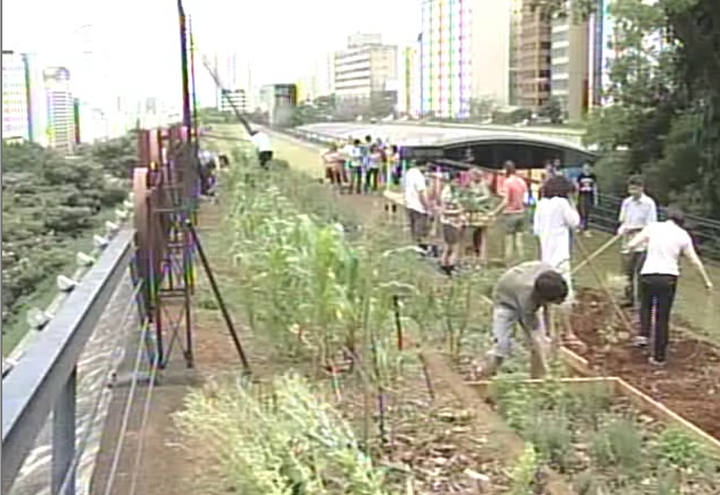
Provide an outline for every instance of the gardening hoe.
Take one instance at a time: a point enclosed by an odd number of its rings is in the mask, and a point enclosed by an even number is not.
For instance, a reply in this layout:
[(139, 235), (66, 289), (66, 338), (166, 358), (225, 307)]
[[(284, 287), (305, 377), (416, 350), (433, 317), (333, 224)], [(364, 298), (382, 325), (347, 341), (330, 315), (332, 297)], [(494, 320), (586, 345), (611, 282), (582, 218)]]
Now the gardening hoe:
[(621, 235), (616, 235), (609, 240), (594, 252), (588, 256), (580, 263), (571, 270), (571, 275), (575, 274), (579, 269), (583, 267), (589, 263), (596, 258), (621, 238)]
[[(599, 273), (591, 263), (589, 265), (598, 284), (606, 295), (614, 310), (629, 334), (629, 335), (633, 335), (633, 328), (632, 324), (623, 310), (622, 310), (610, 291)], [(576, 239), (577, 244), (583, 254), (587, 253), (583, 243), (578, 239)], [(586, 260), (590, 260), (593, 256), (586, 256)]]

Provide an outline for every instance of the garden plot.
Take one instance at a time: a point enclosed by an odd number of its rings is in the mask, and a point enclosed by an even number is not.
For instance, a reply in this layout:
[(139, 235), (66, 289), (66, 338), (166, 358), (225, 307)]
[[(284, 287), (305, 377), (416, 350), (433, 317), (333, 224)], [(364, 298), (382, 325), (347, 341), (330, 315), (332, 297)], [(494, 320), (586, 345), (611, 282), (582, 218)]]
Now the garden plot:
[(534, 462), (548, 465), (565, 476), (578, 494), (669, 494), (673, 493), (716, 494), (720, 489), (720, 465), (713, 453), (684, 430), (674, 427), (668, 427), (653, 417), (640, 411), (627, 398), (615, 395), (613, 379), (535, 380), (498, 379), (492, 382), (481, 382), (474, 385), (477, 391), (488, 400), (510, 425), (534, 446)]
[[(263, 376), (255, 376), (265, 385), (231, 384), (212, 386), (192, 396), (177, 423), (194, 444), (204, 445), (213, 463), (212, 479), (202, 485), (207, 490), (225, 491), (229, 489), (251, 493), (292, 493), (304, 486), (306, 493), (465, 493), (526, 493), (526, 471), (516, 467), (523, 443), (513, 435), (515, 448), (509, 448), (507, 432), (496, 438), (500, 422), (486, 406), (472, 407), (452, 395), (419, 365), (417, 344), (432, 345), (437, 341), (462, 341), (457, 329), (444, 327), (438, 307), (447, 302), (437, 291), (438, 280), (445, 280), (408, 248), (397, 242), (397, 231), (379, 228), (350, 231), (348, 217), (333, 207), (327, 190), (288, 173), (263, 176), (242, 173), (228, 178), (226, 194), (232, 198), (226, 217), (227, 255), (235, 264), (222, 274), (235, 284), (231, 306), (240, 308), (253, 336), (246, 340), (264, 348)], [(339, 434), (337, 443), (322, 443), (318, 428)], [(541, 493), (567, 494), (549, 484)], [(288, 402), (293, 394), (307, 398), (302, 404)], [(268, 365), (273, 355), (280, 366), (273, 373)], [(314, 465), (326, 449), (331, 449), (325, 462)], [(480, 279), (477, 290), (485, 290)]]
[(616, 376), (620, 377), (720, 440), (720, 348), (678, 332), (672, 333), (667, 366), (659, 370), (648, 364), (648, 352), (633, 347), (624, 330), (617, 321), (606, 297), (593, 290), (581, 290), (578, 297), (579, 303), (572, 318), (573, 330), (587, 345), (587, 349), (579, 354), (587, 360), (592, 371), (605, 376)]
[[(202, 486), (206, 493), (375, 493), (511, 493), (571, 493), (550, 467), (560, 470), (585, 493), (662, 493), (656, 480), (677, 477), (695, 493), (706, 493), (705, 457), (685, 435), (667, 433), (666, 443), (692, 453), (659, 467), (647, 460), (649, 474), (640, 480), (618, 481), (614, 444), (605, 465), (595, 465), (580, 427), (588, 413), (567, 419), (579, 431), (572, 430), (571, 454), (587, 464), (554, 462), (542, 437), (526, 437), (526, 445), (483, 403), (457, 391), (467, 387), (458, 375), (419, 365), (417, 357), (422, 348), (443, 349), (451, 360), (461, 361), (484, 350), (489, 342), (488, 309), (476, 296), (488, 295), (496, 273), (474, 273), (449, 282), (398, 240), (398, 230), (357, 221), (328, 190), (289, 172), (261, 175), (244, 172), (227, 180), (225, 196), (230, 202), (226, 215), (227, 255), (235, 264), (225, 274), (235, 284), (235, 302), (252, 334), (250, 341), (267, 355), (260, 386), (231, 382), (195, 393), (178, 421), (186, 435), (207, 449), (214, 468)], [(664, 431), (652, 418), (641, 431), (642, 445), (649, 449)], [(632, 409), (612, 402), (597, 414), (599, 425), (610, 413), (634, 418)], [(580, 483), (587, 472), (603, 474), (597, 487)], [(546, 418), (559, 409), (541, 410)], [(641, 459), (650, 459), (649, 450), (640, 452)], [(521, 353), (515, 370), (522, 369)], [(621, 488), (602, 491), (607, 486)]]

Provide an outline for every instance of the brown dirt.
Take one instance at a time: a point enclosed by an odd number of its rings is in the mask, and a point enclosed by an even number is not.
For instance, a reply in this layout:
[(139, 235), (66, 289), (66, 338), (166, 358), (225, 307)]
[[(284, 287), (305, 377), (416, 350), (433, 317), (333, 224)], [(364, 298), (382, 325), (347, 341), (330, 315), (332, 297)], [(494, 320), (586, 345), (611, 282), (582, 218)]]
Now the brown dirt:
[[(636, 348), (627, 340), (612, 344), (608, 343), (605, 331), (609, 326), (619, 333), (625, 331), (612, 318), (613, 310), (605, 295), (596, 290), (584, 289), (578, 295), (579, 303), (572, 318), (573, 330), (588, 346), (587, 352), (580, 353), (598, 373), (609, 376), (619, 376), (715, 437), (720, 439), (720, 349), (708, 343), (694, 339), (686, 334), (678, 331), (671, 332), (667, 366), (659, 370), (648, 363), (649, 351)], [(634, 315), (628, 313), (628, 317), (633, 321)]]

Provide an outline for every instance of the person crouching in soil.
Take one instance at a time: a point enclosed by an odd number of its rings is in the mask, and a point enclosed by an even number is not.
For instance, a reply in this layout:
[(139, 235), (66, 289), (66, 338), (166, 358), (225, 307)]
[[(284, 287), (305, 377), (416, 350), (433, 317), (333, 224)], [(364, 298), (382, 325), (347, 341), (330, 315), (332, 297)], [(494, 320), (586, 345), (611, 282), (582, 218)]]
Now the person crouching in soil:
[(698, 270), (703, 278), (706, 287), (709, 291), (714, 287), (701, 261), (695, 251), (691, 237), (684, 228), (684, 213), (678, 208), (670, 206), (667, 210), (668, 221), (650, 223), (626, 245), (626, 250), (630, 252), (647, 241), (647, 254), (640, 270), (640, 281), (642, 285), (640, 307), (641, 333), (635, 339), (635, 345), (641, 347), (647, 346), (650, 335), (652, 315), (656, 315), (653, 336), (653, 352), (649, 363), (660, 367), (666, 363), (667, 349), (669, 338), (669, 320), (679, 274), (679, 257), (684, 254)]
[[(492, 349), (488, 354), (485, 363), (475, 369), (476, 378), (488, 378), (495, 374), (505, 359), (510, 356), (515, 323), (520, 323), (531, 351), (531, 378), (540, 378), (547, 373), (547, 361), (546, 357), (548, 345), (546, 330), (549, 326), (549, 305), (563, 303), (568, 295), (568, 288), (564, 277), (549, 264), (539, 261), (529, 261), (510, 268), (498, 280), (493, 293), (493, 313), (492, 330), (495, 343)], [(538, 311), (543, 308), (543, 321), (538, 316)]]

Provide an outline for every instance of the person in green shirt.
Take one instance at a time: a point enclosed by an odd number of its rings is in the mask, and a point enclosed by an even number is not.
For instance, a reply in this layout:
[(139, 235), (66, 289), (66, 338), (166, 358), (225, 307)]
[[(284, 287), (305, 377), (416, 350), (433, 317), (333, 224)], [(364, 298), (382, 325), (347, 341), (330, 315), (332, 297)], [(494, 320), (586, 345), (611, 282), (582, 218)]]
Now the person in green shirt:
[[(515, 324), (519, 323), (525, 334), (531, 353), (531, 378), (539, 378), (547, 373), (546, 353), (549, 342), (547, 331), (550, 327), (549, 305), (563, 303), (568, 295), (568, 287), (564, 277), (549, 264), (539, 261), (531, 261), (522, 263), (511, 268), (502, 275), (495, 286), (493, 294), (493, 313), (492, 330), (495, 343), (488, 355), (485, 364), (474, 370), (478, 377), (487, 378), (493, 375), (510, 355)], [(543, 309), (543, 319), (538, 318), (539, 309)]]

